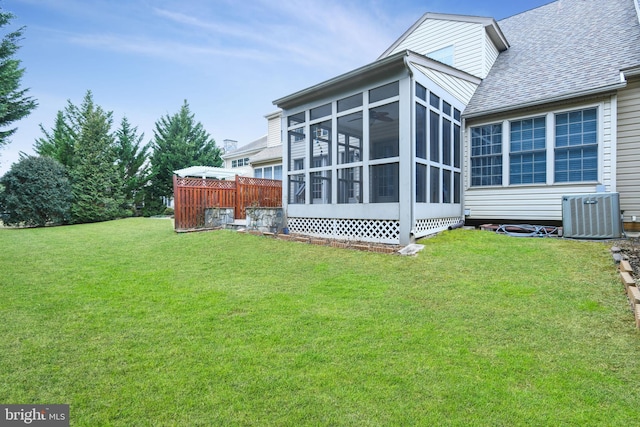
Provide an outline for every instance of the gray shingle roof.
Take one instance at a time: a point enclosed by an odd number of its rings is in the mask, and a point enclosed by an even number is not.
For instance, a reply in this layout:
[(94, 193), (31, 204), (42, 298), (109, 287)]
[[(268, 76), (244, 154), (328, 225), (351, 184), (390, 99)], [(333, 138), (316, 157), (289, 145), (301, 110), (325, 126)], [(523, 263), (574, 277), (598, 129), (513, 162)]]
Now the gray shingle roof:
[(640, 25), (633, 0), (560, 0), (497, 22), (512, 47), (500, 54), (487, 77), (478, 88), (465, 111), (465, 116), (476, 116), (564, 98), (599, 89), (605, 89), (620, 83), (620, 70), (640, 65)]

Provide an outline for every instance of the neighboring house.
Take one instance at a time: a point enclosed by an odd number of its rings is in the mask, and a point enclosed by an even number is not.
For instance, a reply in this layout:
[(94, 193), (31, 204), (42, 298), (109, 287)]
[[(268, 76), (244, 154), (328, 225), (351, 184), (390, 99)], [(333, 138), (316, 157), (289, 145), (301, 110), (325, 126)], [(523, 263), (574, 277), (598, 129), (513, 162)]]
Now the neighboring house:
[(273, 179), (282, 180), (282, 147), (280, 131), (281, 112), (277, 111), (264, 117), (268, 120), (268, 131), (267, 135), (239, 148), (225, 153), (221, 156), (224, 162), (224, 168), (237, 169), (239, 174), (259, 178)]
[(599, 190), (619, 192), (626, 223), (640, 214), (640, 188), (637, 184), (640, 150), (640, 28), (637, 0), (560, 0), (498, 22), (490, 18), (427, 13), (373, 63), (274, 101), (282, 110), (283, 148), (283, 201), (290, 231), (320, 236), (404, 244), (458, 223), (465, 215), (468, 222), (511, 221), (541, 223), (562, 221), (562, 195), (594, 193)]

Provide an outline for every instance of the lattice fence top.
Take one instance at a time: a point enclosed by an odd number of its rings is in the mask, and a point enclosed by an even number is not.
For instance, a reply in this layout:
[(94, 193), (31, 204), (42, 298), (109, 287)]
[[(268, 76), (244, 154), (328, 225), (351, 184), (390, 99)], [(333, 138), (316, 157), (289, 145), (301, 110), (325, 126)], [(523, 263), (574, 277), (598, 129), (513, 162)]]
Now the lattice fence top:
[(282, 187), (282, 181), (269, 179), (257, 178), (250, 177), (238, 176), (238, 183), (245, 185), (251, 185), (267, 187)]
[(236, 182), (234, 181), (219, 180), (196, 178), (188, 178), (177, 177), (177, 185), (180, 187), (203, 187), (221, 189), (236, 189)]

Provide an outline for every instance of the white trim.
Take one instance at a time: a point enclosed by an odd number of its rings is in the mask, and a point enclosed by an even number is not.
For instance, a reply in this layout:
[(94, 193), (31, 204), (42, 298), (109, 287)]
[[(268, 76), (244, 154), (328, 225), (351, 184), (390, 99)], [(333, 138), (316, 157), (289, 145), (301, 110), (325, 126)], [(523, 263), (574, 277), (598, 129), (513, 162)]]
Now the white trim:
[(617, 95), (612, 95), (610, 102), (610, 125), (611, 127), (610, 142), (611, 160), (610, 158), (611, 168), (610, 189), (607, 191), (613, 192), (617, 192), (617, 142), (618, 120), (617, 116), (618, 114)]

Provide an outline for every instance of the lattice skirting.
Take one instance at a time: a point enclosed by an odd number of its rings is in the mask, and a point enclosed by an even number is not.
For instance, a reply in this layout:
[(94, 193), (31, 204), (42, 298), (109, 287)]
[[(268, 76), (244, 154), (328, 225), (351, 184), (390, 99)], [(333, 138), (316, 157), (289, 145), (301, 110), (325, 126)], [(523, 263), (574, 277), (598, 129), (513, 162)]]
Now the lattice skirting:
[(461, 217), (449, 217), (447, 218), (434, 218), (422, 219), (416, 220), (414, 228), (415, 237), (418, 238), (423, 237), (427, 235), (432, 234), (448, 229), (448, 227), (457, 224), (461, 221)]
[(354, 240), (366, 242), (370, 242), (392, 244), (399, 244), (400, 238), (399, 225), (399, 221), (395, 220), (348, 219), (304, 218), (294, 217), (288, 217), (288, 227), (291, 233), (295, 233), (326, 238)]

